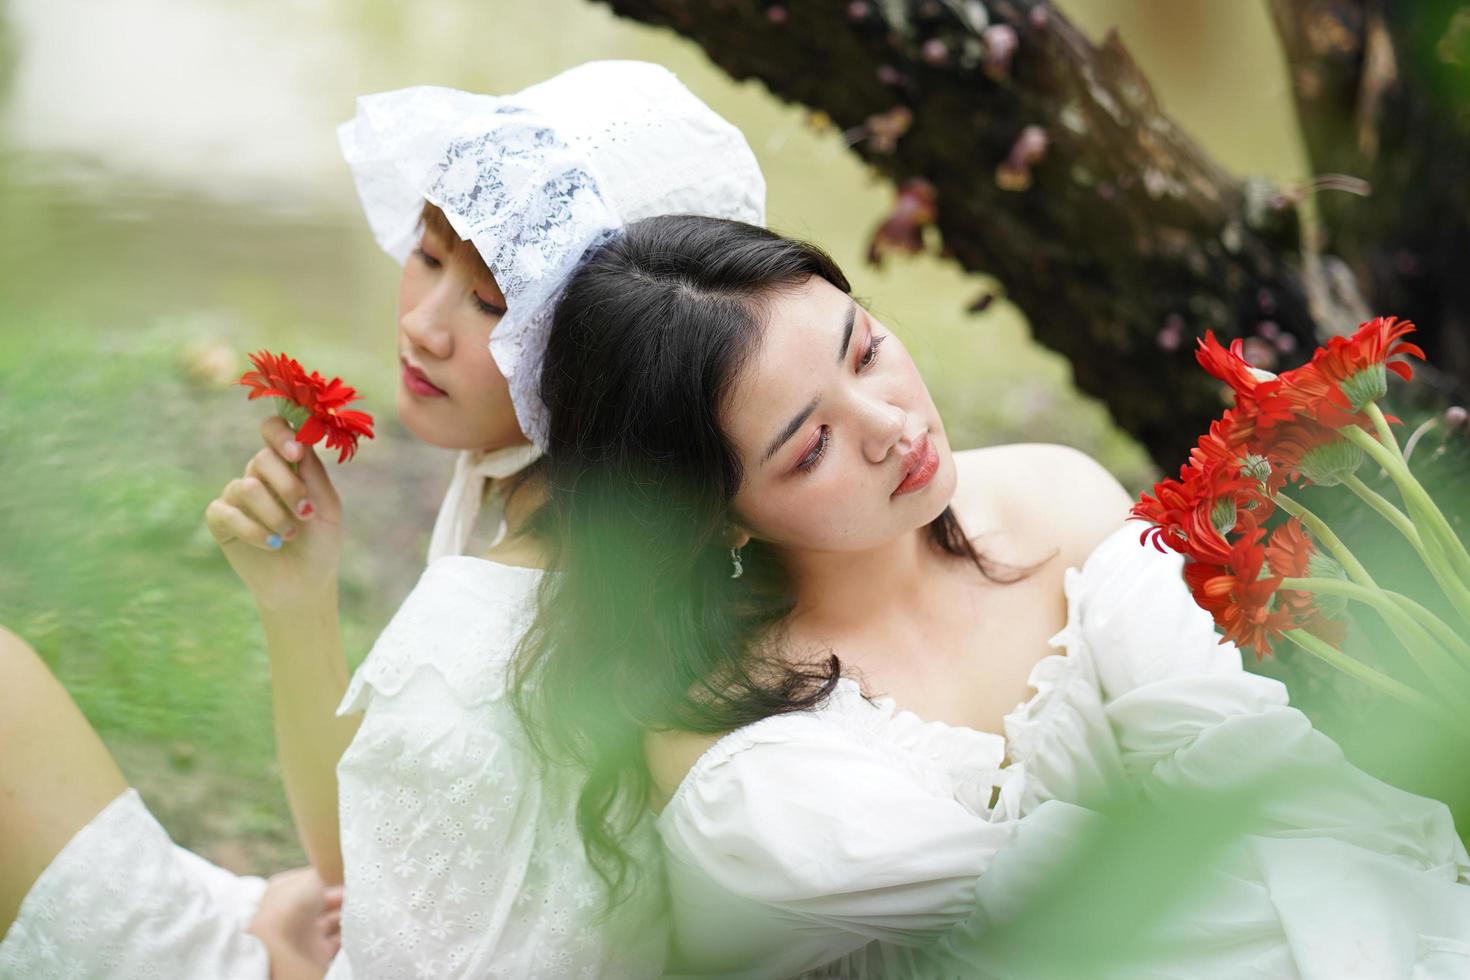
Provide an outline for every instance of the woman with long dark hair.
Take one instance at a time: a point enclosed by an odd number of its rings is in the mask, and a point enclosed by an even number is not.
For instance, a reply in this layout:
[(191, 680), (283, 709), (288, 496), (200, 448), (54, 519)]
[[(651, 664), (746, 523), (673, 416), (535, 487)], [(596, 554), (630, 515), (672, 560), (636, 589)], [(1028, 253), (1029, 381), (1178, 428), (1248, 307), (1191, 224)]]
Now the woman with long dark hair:
[[(1000, 905), (1020, 863), (1078, 835), (1108, 795), (1229, 784), (1285, 760), (1314, 765), (1331, 788), (1280, 804), (1253, 826), (1249, 858), (1230, 868), (1228, 900), (1205, 896), (1176, 910), (1186, 943), (1145, 967), (1157, 976), (1339, 976), (1346, 955), (1373, 976), (1402, 976), (1470, 936), (1470, 861), (1443, 804), (1400, 792), (1357, 771), (1288, 702), (1279, 682), (1242, 671), (1239, 650), (1221, 642), (1181, 581), (1181, 556), (1145, 549), (1119, 483), (1083, 454), (1056, 446), (1013, 445), (953, 453), (935, 405), (899, 337), (850, 296), (847, 279), (821, 249), (737, 222), (677, 215), (640, 221), (594, 253), (571, 279), (556, 311), (540, 388), (549, 416), (545, 527), (557, 572), (540, 582), (537, 617), (518, 649), (512, 701), (545, 759), (570, 761), (585, 772), (575, 809), (589, 856), (616, 897), (636, 872), (620, 842), (650, 809), (657, 812), (673, 906), (672, 972), (740, 976), (912, 976)], [(1369, 943), (1351, 917), (1375, 920)], [(1322, 914), (1328, 896), (1351, 916)]]

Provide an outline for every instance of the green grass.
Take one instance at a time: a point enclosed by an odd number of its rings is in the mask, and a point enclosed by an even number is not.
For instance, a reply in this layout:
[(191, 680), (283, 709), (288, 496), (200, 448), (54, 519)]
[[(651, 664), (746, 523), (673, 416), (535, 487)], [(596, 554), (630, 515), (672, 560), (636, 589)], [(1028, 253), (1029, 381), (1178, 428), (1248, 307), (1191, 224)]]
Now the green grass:
[[(191, 383), (177, 365), (178, 338), (166, 330), (104, 336), (7, 310), (0, 338), (0, 452), (5, 474), (0, 522), (0, 620), (35, 646), (121, 761), (126, 773), (181, 842), (248, 870), (268, 871), (300, 860), (275, 764), (268, 668), (255, 606), (204, 527), (203, 508), (244, 464), (260, 407), (247, 405), (242, 391)], [(345, 632), (358, 659), (382, 622), (385, 597), (349, 574), (344, 585)]]

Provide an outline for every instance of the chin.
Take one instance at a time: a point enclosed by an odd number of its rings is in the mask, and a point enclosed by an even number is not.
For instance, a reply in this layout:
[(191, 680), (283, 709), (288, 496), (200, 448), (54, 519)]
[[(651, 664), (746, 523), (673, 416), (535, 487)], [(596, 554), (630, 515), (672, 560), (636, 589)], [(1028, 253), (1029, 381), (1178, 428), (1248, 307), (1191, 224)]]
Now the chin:
[(930, 505), (926, 510), (929, 515), (921, 522), (926, 525), (937, 519), (952, 502), (957, 488), (957, 471), (952, 454), (946, 445), (941, 457), (940, 464), (933, 481), (926, 492), (930, 499)]
[(417, 440), (439, 448), (454, 449), (461, 447), (450, 444), (455, 440), (445, 440), (445, 433), (439, 432), (424, 418), (425, 413), (422, 406), (400, 386), (396, 398), (396, 408), (399, 421)]

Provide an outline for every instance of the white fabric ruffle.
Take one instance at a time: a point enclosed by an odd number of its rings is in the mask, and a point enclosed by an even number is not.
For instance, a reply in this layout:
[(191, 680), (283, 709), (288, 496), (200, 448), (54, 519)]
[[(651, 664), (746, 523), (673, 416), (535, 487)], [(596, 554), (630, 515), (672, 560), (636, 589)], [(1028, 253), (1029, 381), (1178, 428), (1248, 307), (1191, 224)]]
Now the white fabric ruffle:
[(266, 980), (270, 971), (266, 946), (246, 930), (256, 913), (267, 883), (261, 877), (236, 875), (175, 844), (146, 807), (135, 788), (127, 788), (73, 836), (32, 885), (0, 946), (0, 977), (30, 980), (149, 980), (161, 977), (206, 977), (221, 980)]
[(533, 615), (535, 592), (544, 572), (462, 556), (447, 556), (432, 562), (352, 678), (337, 714), (365, 711), (360, 727), (337, 767), (344, 867), (343, 949), (327, 975), (329, 979), (447, 977), (638, 978), (660, 974), (666, 950), (660, 847), (650, 820), (626, 844), (657, 888), (642, 890), (607, 923), (593, 923), (604, 894), (587, 858), (575, 820), (575, 784), (545, 777), (536, 768), (520, 724), (505, 697), (512, 656)]
[(885, 698), (863, 699), (856, 682), (844, 678), (819, 708), (766, 718), (722, 737), (696, 762), (658, 818), (667, 853), (675, 935), (673, 972), (680, 975), (869, 977), (947, 975), (1008, 976), (1004, 965), (985, 961), (976, 938), (1012, 913), (1076, 841), (1102, 818), (1092, 805), (1112, 795), (1230, 788), (1274, 771), (1311, 771), (1295, 792), (1271, 796), (1240, 832), (1239, 844), (1204, 874), (1205, 886), (1157, 926), (1179, 951), (1135, 966), (1128, 977), (1470, 977), (1470, 860), (1444, 805), (1391, 787), (1351, 766), (1288, 700), (1281, 683), (1243, 671), (1238, 649), (1220, 639), (1182, 582), (1182, 558), (1140, 545), (1138, 525), (1130, 522), (1099, 544), (1080, 569), (1066, 571), (1067, 620), (1029, 677), (1036, 693), (1004, 718), (1005, 737), (921, 719)]

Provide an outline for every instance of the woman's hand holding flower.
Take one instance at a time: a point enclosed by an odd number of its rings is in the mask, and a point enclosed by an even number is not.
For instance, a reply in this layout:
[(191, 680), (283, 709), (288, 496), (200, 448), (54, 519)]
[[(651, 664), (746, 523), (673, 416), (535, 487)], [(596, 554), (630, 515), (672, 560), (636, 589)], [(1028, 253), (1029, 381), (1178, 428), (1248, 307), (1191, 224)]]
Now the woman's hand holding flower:
[(230, 563), (263, 610), (293, 607), (329, 595), (334, 596), (342, 538), (341, 502), (324, 465), (312, 447), (298, 442), (284, 418), (272, 415), (260, 425), (264, 447), (249, 460), (241, 477), (230, 481), (206, 509), (206, 523)]

